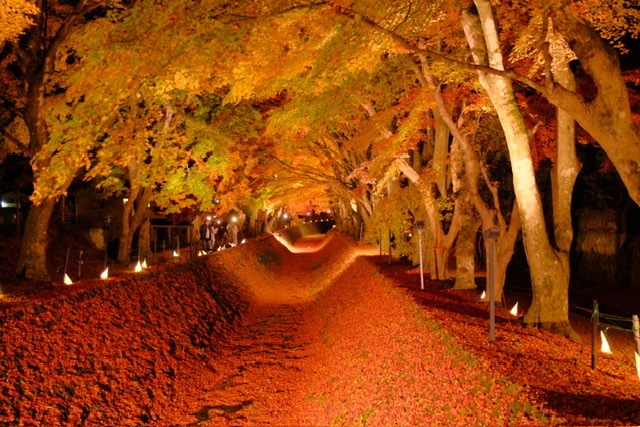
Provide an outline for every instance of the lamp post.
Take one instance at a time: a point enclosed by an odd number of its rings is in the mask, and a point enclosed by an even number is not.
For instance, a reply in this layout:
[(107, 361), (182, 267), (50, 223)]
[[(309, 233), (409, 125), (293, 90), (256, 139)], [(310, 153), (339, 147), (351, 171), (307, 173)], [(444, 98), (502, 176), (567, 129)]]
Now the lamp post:
[(500, 228), (489, 228), (484, 233), (484, 237), (488, 244), (488, 269), (487, 286), (490, 299), (490, 342), (495, 343), (495, 263), (495, 244), (500, 234)]
[(424, 221), (416, 221), (415, 226), (418, 231), (419, 239), (418, 238), (419, 248), (419, 252), (420, 272), (421, 286), (421, 290), (424, 290), (424, 283), (423, 262), (423, 258), (422, 239), (424, 227)]

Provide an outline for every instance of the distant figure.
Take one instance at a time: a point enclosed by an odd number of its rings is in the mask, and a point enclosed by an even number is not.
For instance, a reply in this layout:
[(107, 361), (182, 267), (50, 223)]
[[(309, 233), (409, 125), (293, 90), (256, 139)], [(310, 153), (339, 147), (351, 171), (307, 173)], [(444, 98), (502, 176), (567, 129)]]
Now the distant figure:
[(213, 249), (214, 235), (210, 219), (207, 219), (200, 227), (199, 232), (201, 243), (202, 241), (203, 250), (208, 251), (214, 250)]
[(227, 228), (231, 233), (231, 242), (235, 247), (238, 243), (238, 234), (239, 228), (237, 223), (237, 219), (234, 217), (231, 222), (228, 226)]

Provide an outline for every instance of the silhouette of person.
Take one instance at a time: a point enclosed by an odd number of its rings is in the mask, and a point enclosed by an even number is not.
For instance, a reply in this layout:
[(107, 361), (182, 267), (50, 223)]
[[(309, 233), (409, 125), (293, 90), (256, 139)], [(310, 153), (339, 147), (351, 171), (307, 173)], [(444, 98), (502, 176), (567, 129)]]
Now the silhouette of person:
[(210, 219), (207, 219), (200, 227), (199, 232), (201, 243), (202, 241), (203, 250), (207, 251), (211, 251), (213, 249), (214, 235)]
[(237, 219), (234, 217), (231, 222), (228, 226), (227, 228), (231, 233), (231, 242), (234, 246), (238, 244), (238, 234), (239, 228), (237, 223)]

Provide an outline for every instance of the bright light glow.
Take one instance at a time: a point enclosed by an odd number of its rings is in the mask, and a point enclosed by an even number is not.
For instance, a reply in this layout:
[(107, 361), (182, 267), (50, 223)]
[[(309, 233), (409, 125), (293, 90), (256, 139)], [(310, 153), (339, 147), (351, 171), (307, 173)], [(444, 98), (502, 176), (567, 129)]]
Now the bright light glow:
[(73, 283), (69, 276), (65, 273), (64, 278), (64, 283), (65, 285), (69, 285), (73, 284)]
[(246, 241), (246, 239), (244, 239), (239, 243), (244, 244)]
[(201, 249), (198, 253), (198, 256), (202, 256), (206, 255), (206, 252), (202, 250)]
[(232, 223), (233, 222), (237, 222), (237, 218), (235, 216), (231, 218)]
[(518, 303), (517, 301), (510, 311), (511, 314), (515, 316), (519, 315), (518, 314)]
[(481, 297), (481, 299), (485, 299), (486, 295), (486, 293), (487, 292), (483, 291)]
[(140, 262), (141, 261), (138, 261), (134, 269), (135, 272), (139, 272), (142, 271), (142, 266)]
[(178, 257), (180, 256), (178, 252), (176, 251), (173, 252), (173, 257)]
[(108, 272), (109, 268), (108, 267), (101, 273), (100, 278), (103, 279), (107, 279), (108, 277)]
[(640, 379), (640, 354), (639, 356), (637, 352), (634, 352), (636, 364), (637, 374)]
[(128, 198), (123, 198), (123, 204), (125, 204), (130, 200)]
[(142, 265), (143, 270), (144, 269), (148, 268), (146, 260), (146, 258), (144, 258), (141, 267)]
[(328, 209), (327, 212), (329, 214), (333, 213), (332, 212), (331, 209)]
[(207, 221), (208, 219), (208, 221), (212, 219), (212, 217), (211, 216), (207, 216), (206, 219)]
[(288, 219), (289, 215), (285, 212), (283, 215), (284, 220), (285, 219)]
[(601, 351), (604, 353), (608, 354), (612, 354), (609, 344), (603, 331), (601, 329), (600, 333), (601, 337)]

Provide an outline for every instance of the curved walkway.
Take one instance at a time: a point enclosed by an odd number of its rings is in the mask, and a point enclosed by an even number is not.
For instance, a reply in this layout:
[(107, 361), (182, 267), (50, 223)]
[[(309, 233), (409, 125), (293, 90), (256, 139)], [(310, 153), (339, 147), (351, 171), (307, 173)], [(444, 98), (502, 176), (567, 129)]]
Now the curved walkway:
[[(341, 237), (314, 236), (296, 241), (297, 253), (280, 253), (280, 260), (248, 280), (255, 297), (244, 326), (221, 346), (213, 361), (218, 379), (198, 396), (193, 425), (228, 426), (314, 426), (345, 425), (412, 426), (443, 422), (447, 425), (491, 425), (495, 422), (510, 420), (508, 405), (525, 397), (515, 390), (507, 400), (501, 397), (503, 388), (510, 383), (500, 384), (468, 355), (450, 344), (438, 329), (406, 295), (394, 288), (367, 257), (377, 255), (377, 249), (344, 244)], [(538, 425), (520, 417), (516, 417), (519, 425)], [(460, 358), (469, 360), (461, 365)]]

